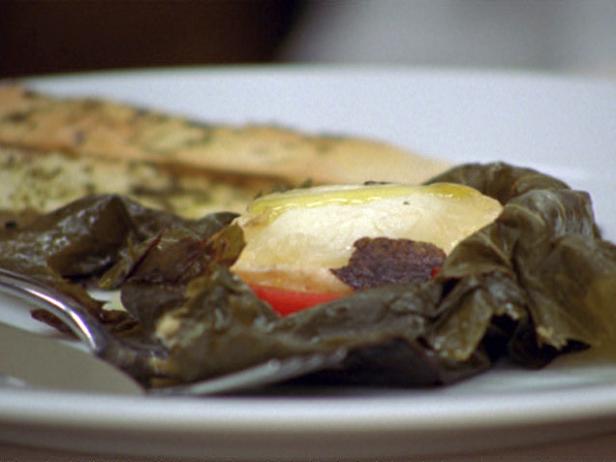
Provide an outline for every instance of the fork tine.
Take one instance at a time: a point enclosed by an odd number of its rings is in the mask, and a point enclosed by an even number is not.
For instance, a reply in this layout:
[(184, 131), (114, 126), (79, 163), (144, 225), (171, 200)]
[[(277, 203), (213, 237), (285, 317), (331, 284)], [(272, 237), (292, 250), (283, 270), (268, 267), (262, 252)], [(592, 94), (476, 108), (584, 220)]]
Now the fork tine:
[(42, 284), (31, 277), (2, 268), (0, 268), (0, 290), (32, 303), (56, 316), (67, 325), (76, 336), (84, 342), (89, 349), (97, 355), (105, 349), (110, 337), (101, 325), (80, 305), (76, 301), (51, 287)]

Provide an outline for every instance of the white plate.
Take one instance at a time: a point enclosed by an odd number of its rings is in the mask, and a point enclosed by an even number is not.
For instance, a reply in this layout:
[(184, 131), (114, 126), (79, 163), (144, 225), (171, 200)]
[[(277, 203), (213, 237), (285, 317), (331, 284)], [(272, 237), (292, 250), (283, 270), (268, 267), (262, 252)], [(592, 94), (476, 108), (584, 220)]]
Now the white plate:
[[(320, 395), (160, 399), (1, 389), (0, 394), (0, 441), (45, 447), (155, 456), (193, 456), (208, 460), (264, 460), (387, 459), (526, 445), (616, 430), (616, 366), (581, 366), (564, 360), (536, 373), (503, 367), (453, 387), (429, 390), (348, 390)], [(64, 95), (93, 95), (115, 98), (211, 121), (278, 123), (314, 132), (345, 133), (373, 137), (456, 162), (500, 160), (540, 168), (592, 193), (599, 222), (610, 239), (616, 239), (616, 203), (613, 199), (616, 168), (616, 84), (539, 75), (439, 72), (404, 69), (299, 68), (241, 68), (81, 75), (28, 81), (35, 88)]]

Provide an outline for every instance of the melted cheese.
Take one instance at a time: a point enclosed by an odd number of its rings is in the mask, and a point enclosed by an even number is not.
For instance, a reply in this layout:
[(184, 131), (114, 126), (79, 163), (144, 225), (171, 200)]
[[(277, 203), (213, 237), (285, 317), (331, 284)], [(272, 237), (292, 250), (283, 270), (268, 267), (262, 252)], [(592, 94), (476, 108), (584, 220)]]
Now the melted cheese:
[(305, 291), (343, 291), (350, 290), (331, 273), (329, 269), (345, 266), (353, 251), (353, 243), (363, 237), (386, 237), (394, 239), (403, 238), (432, 243), (448, 253), (463, 239), (495, 219), (503, 208), (498, 202), (469, 187), (445, 182), (424, 186), (392, 185), (358, 185), (328, 186), (300, 189), (263, 196), (252, 203), (245, 214), (236, 221), (243, 228), (247, 245), (233, 269), (248, 282)]

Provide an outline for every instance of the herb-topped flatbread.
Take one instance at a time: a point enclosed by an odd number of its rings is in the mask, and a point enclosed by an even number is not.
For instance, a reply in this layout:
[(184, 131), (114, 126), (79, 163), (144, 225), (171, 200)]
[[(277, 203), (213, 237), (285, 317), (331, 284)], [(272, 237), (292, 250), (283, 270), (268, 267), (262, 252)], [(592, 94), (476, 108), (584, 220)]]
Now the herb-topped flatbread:
[(176, 166), (158, 164), (141, 160), (127, 160), (117, 159), (112, 162), (101, 157), (83, 156), (55, 151), (38, 151), (0, 146), (0, 213), (48, 212), (86, 195), (106, 193), (127, 196), (147, 206), (166, 211), (188, 218), (197, 218), (214, 211), (223, 210), (238, 212), (244, 211), (245, 204), (261, 193), (288, 186), (288, 183), (275, 178), (203, 171), (198, 173)]
[(113, 102), (93, 99), (65, 99), (37, 93), (18, 86), (0, 87), (0, 144), (37, 150), (69, 152), (84, 156), (118, 160), (139, 160), (168, 165), (179, 165), (190, 168), (193, 172), (202, 171), (254, 176), (264, 176), (297, 185), (309, 180), (315, 184), (334, 183), (360, 183), (368, 180), (419, 183), (445, 170), (445, 163), (413, 154), (380, 142), (340, 136), (315, 136), (276, 126), (248, 125), (240, 127), (206, 124)]

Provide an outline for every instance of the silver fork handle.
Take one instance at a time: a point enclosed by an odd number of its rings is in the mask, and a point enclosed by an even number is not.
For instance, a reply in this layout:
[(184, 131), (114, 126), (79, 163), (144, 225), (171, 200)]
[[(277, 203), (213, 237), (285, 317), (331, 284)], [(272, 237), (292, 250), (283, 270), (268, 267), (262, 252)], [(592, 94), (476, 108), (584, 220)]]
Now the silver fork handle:
[(99, 322), (78, 303), (68, 296), (53, 288), (42, 284), (31, 277), (8, 270), (0, 268), (0, 290), (16, 297), (34, 304), (38, 307), (58, 317), (79, 339), (83, 341), (90, 350), (98, 356), (103, 355), (105, 350), (109, 347), (110, 337)]
[(88, 347), (93, 354), (123, 370), (137, 380), (147, 380), (150, 375), (164, 374), (160, 369), (161, 364), (160, 360), (168, 353), (161, 348), (146, 348), (128, 344), (110, 334), (100, 322), (88, 312), (86, 308), (69, 296), (26, 275), (0, 268), (0, 291), (10, 294), (31, 303), (56, 316), (70, 328), (73, 333)]

